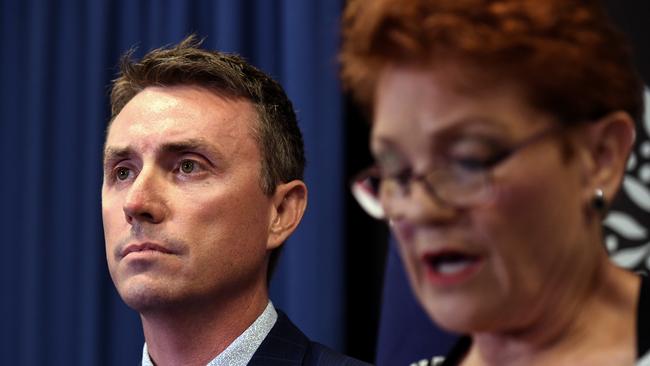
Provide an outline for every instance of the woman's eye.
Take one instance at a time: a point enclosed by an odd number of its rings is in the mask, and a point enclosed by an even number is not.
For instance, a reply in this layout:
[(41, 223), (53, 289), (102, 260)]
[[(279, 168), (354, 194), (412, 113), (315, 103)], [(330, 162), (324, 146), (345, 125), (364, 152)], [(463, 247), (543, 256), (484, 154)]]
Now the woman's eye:
[(115, 176), (117, 180), (123, 181), (129, 178), (130, 174), (130, 169), (129, 169), (125, 167), (117, 167), (115, 171)]
[(409, 185), (412, 178), (412, 172), (408, 169), (400, 169), (402, 170), (391, 172), (386, 172), (384, 171), (380, 172), (380, 179), (379, 177), (380, 182), (392, 182), (390, 183), (397, 186), (401, 189), (406, 189)]
[(454, 145), (450, 152), (448, 162), (455, 168), (464, 170), (477, 172), (491, 169), (500, 159), (502, 149), (497, 148), (493, 142), (489, 141), (485, 142), (477, 139), (469, 139), (461, 141)]
[(464, 170), (474, 171), (478, 171), (487, 170), (491, 168), (493, 164), (493, 159), (489, 158), (469, 157), (465, 157), (461, 158), (457, 158), (452, 160), (452, 165), (453, 165)]
[(186, 174), (190, 174), (194, 172), (196, 168), (196, 164), (194, 161), (190, 160), (183, 160), (180, 164), (180, 168), (181, 172)]
[(473, 171), (477, 172), (482, 171), (486, 171), (492, 169), (511, 153), (505, 150), (500, 150), (499, 152), (493, 151), (489, 153), (463, 156), (452, 158), (451, 163), (454, 167), (469, 171)]
[(393, 175), (392, 177), (400, 186), (404, 187), (408, 186), (411, 180), (412, 176), (412, 174), (410, 170), (402, 170), (402, 171), (398, 173)]

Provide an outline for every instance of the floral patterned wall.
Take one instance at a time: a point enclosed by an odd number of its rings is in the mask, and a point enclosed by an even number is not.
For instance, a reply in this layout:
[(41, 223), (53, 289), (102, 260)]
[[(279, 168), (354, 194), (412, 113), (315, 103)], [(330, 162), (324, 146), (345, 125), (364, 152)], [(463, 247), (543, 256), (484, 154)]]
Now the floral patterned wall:
[(605, 244), (614, 262), (623, 267), (650, 273), (650, 89), (646, 89), (645, 98), (646, 111), (644, 119), (641, 124), (637, 126), (637, 135), (634, 149), (629, 158), (626, 174), (619, 194), (610, 212), (604, 221), (605, 233)]

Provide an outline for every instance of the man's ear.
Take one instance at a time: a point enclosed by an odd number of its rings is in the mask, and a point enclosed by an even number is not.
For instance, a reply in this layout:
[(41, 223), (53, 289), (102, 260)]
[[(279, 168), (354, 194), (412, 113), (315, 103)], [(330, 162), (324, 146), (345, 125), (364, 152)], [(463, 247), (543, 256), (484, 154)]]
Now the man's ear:
[(290, 182), (278, 185), (272, 199), (273, 201), (273, 208), (269, 230), (269, 236), (266, 249), (271, 250), (277, 248), (292, 234), (300, 222), (306, 209), (308, 192), (306, 186), (302, 180), (294, 180)]
[(601, 189), (604, 194), (605, 202), (610, 203), (621, 182), (626, 167), (627, 161), (635, 139), (635, 123), (628, 113), (620, 111), (611, 113), (595, 122), (587, 125), (584, 137), (586, 141), (585, 178), (586, 185), (585, 198), (590, 202), (593, 198), (596, 190)]

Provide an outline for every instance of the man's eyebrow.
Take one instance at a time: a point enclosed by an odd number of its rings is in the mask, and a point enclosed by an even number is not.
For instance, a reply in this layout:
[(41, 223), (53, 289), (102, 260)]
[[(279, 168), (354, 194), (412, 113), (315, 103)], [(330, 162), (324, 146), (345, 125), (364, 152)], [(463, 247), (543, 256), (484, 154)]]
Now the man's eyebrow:
[[(157, 150), (157, 153), (168, 154), (174, 154), (197, 151), (207, 153), (217, 159), (222, 159), (223, 155), (219, 150), (215, 148), (204, 139), (199, 138), (197, 139), (191, 139), (174, 142), (163, 143)], [(104, 165), (108, 165), (112, 162), (128, 158), (136, 154), (132, 147), (128, 146), (126, 147), (106, 147), (104, 151)]]
[(103, 161), (106, 166), (108, 162), (126, 158), (132, 155), (134, 153), (130, 147), (119, 148), (113, 147), (106, 147), (104, 151), (104, 156)]
[(196, 152), (205, 153), (219, 159), (223, 158), (223, 154), (216, 148), (205, 139), (197, 138), (199, 139), (190, 139), (181, 141), (173, 142), (169, 142), (165, 143), (160, 147), (159, 152), (164, 153), (175, 153)]
[(202, 139), (190, 139), (181, 141), (164, 143), (159, 149), (159, 152), (166, 153), (180, 153), (190, 151), (203, 151), (214, 154), (219, 154), (217, 150), (212, 147), (206, 140)]

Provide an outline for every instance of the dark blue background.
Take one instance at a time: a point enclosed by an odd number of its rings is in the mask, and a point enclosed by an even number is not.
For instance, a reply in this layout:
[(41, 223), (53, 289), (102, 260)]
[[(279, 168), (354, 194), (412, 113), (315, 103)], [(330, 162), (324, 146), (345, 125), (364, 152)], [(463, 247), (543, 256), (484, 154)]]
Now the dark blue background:
[(115, 75), (118, 56), (136, 44), (139, 56), (153, 48), (177, 42), (192, 31), (205, 39), (205, 47), (238, 52), (281, 82), (294, 103), (305, 138), (308, 163), (306, 178), (310, 191), (309, 208), (298, 231), (287, 244), (272, 286), (272, 298), (308, 335), (337, 349), (345, 348), (343, 204), (343, 130), (342, 101), (336, 71), (340, 1), (268, 0), (171, 1), (109, 0), (2, 0), (0, 7), (0, 145), (2, 161), (0, 184), (0, 293), (0, 365), (125, 365), (138, 363), (143, 340), (138, 316), (120, 301), (107, 274), (100, 213), (101, 153), (108, 112), (108, 84)]

